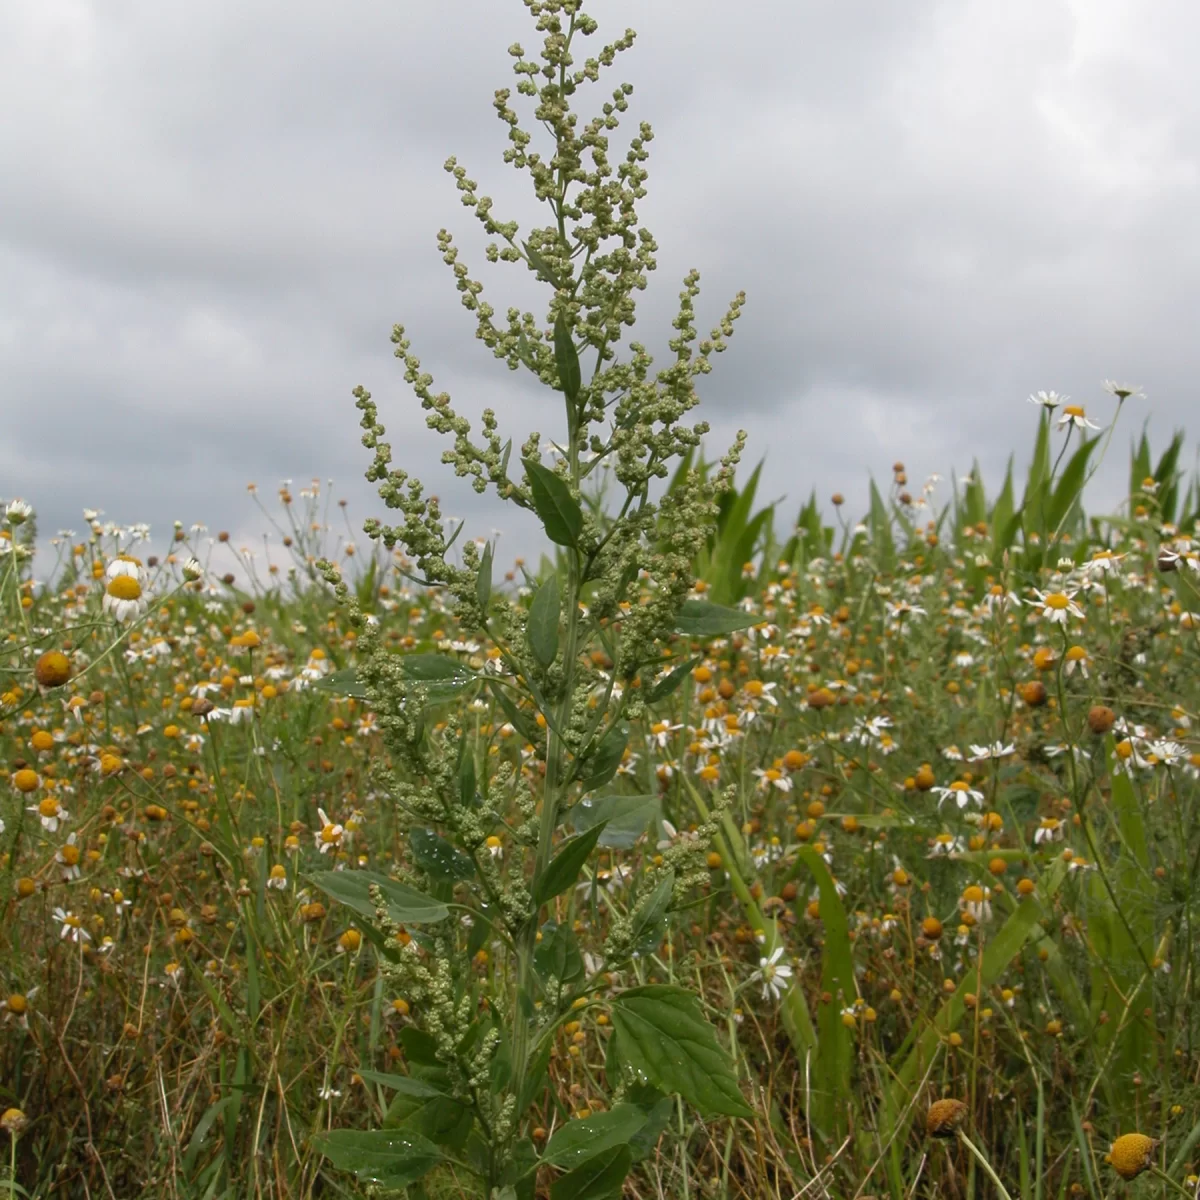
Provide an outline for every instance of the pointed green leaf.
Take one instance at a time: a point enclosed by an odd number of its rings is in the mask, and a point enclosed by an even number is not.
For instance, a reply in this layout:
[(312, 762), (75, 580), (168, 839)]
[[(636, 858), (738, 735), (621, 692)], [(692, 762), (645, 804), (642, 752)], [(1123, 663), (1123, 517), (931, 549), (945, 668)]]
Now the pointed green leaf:
[(530, 345), (523, 329), (518, 332), (517, 347), (518, 357), (523, 364), (536, 375), (540, 373)]
[(1094, 438), (1079, 445), (1060, 475), (1047, 505), (1047, 530), (1052, 534), (1060, 531), (1074, 508), (1081, 502), (1083, 485), (1086, 481), (1088, 461), (1101, 442), (1101, 438)]
[(491, 542), (486, 544), (480, 560), (476, 582), (476, 597), (480, 607), (486, 617), (488, 613), (491, 595), (493, 559), (493, 550)]
[(435, 1145), (419, 1134), (404, 1130), (376, 1130), (370, 1131), (337, 1129), (313, 1137), (313, 1144), (340, 1169), (352, 1172), (361, 1180), (395, 1188), (402, 1187), (421, 1178), (443, 1157)]
[(518, 708), (502, 685), (493, 683), (492, 690), (508, 721), (521, 735), (528, 742), (536, 742), (541, 732), (533, 714), (526, 710)]
[(632, 1165), (632, 1156), (628, 1145), (614, 1146), (568, 1174), (554, 1181), (551, 1187), (551, 1200), (614, 1200), (621, 1195), (624, 1181)]
[(558, 652), (558, 636), (561, 607), (557, 574), (551, 574), (536, 590), (531, 603), (526, 630), (528, 642), (535, 659), (543, 668), (552, 664)]
[(566, 985), (584, 977), (584, 965), (577, 939), (571, 929), (554, 921), (547, 921), (541, 928), (541, 936), (534, 951), (534, 963), (536, 971), (543, 981), (555, 978)]
[(644, 695), (646, 703), (654, 703), (667, 698), (679, 688), (692, 670), (702, 661), (701, 656), (696, 656), (674, 667), (664, 676), (653, 683), (645, 690)]
[(635, 1163), (641, 1161), (654, 1152), (659, 1138), (667, 1126), (675, 1107), (674, 1100), (649, 1085), (633, 1082), (625, 1090), (626, 1100), (640, 1108), (645, 1116), (645, 1123), (629, 1142)]
[(529, 482), (531, 496), (535, 512), (541, 520), (547, 535), (556, 544), (571, 547), (577, 546), (583, 523), (583, 513), (578, 501), (572, 496), (569, 485), (562, 477), (531, 457), (523, 460)]
[(684, 603), (676, 620), (676, 631), (690, 637), (703, 638), (720, 636), (758, 624), (761, 618), (738, 609), (730, 608), (700, 600), (689, 600)]
[(559, 285), (556, 277), (549, 265), (533, 247), (531, 241), (524, 243), (524, 249), (528, 260), (540, 277), (551, 284), (557, 289)]
[(605, 796), (586, 796), (569, 811), (568, 818), (576, 832), (582, 832), (598, 824), (605, 824), (598, 845), (623, 849), (632, 848), (650, 823), (661, 816), (661, 799), (656, 795), (609, 795)]
[(556, 322), (554, 334), (556, 367), (558, 371), (561, 389), (572, 404), (577, 400), (582, 385), (580, 364), (570, 331), (561, 315)]
[(613, 1147), (627, 1145), (644, 1126), (647, 1119), (646, 1113), (633, 1104), (619, 1103), (610, 1110), (597, 1113), (587, 1118), (569, 1121), (558, 1129), (550, 1140), (542, 1156), (544, 1163), (569, 1171)]
[(622, 761), (629, 740), (630, 728), (626, 722), (620, 722), (610, 727), (598, 741), (593, 744), (580, 768), (583, 791), (588, 792), (605, 785), (613, 778)]
[(411, 1076), (379, 1072), (363, 1068), (357, 1072), (363, 1079), (402, 1094), (419, 1099), (428, 1099), (447, 1096), (444, 1091), (429, 1083)]
[(431, 879), (444, 883), (452, 883), (473, 878), (476, 872), (472, 859), (461, 850), (432, 830), (416, 828), (409, 831), (408, 840), (413, 860)]
[(594, 848), (603, 829), (602, 824), (582, 834), (567, 840), (546, 867), (542, 875), (533, 881), (533, 898), (538, 908), (574, 885), (584, 864)]
[(675, 877), (675, 870), (668, 870), (635, 912), (633, 920), (633, 947), (635, 956), (654, 953), (661, 944), (667, 932), (667, 913), (671, 902)]
[(357, 680), (357, 667), (347, 667), (332, 672), (314, 681), (311, 685), (312, 690), (329, 692), (334, 694), (362, 699), (367, 699), (366, 687)]
[(399, 659), (404, 683), (408, 685), (419, 685), (424, 692), (428, 703), (432, 705), (445, 703), (456, 698), (461, 691), (479, 678), (473, 671), (454, 659), (438, 653), (415, 653), (402, 655)]
[(718, 1045), (714, 1029), (704, 1016), (697, 996), (683, 989), (667, 985), (651, 985), (622, 992), (613, 1002), (612, 1017), (624, 1061), (662, 1091), (677, 1092), (704, 1114), (718, 1113), (749, 1118), (754, 1114), (743, 1098), (725, 1052)]
[(376, 907), (370, 896), (369, 888), (375, 884), (381, 889), (389, 917), (398, 924), (428, 924), (444, 920), (450, 913), (445, 905), (407, 886), (378, 873), (364, 870), (342, 871), (329, 871), (310, 872), (307, 877), (315, 886), (332, 898), (371, 920), (375, 917)]

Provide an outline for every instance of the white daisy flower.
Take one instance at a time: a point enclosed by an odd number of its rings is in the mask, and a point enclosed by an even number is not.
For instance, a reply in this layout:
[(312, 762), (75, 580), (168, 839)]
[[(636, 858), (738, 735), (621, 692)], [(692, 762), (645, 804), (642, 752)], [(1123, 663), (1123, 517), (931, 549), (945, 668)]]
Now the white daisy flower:
[(784, 947), (778, 946), (769, 957), (760, 958), (759, 968), (750, 976), (750, 982), (761, 982), (763, 999), (768, 1000), (773, 998), (777, 1000), (788, 987), (794, 970), (789, 964), (779, 962), (784, 953)]

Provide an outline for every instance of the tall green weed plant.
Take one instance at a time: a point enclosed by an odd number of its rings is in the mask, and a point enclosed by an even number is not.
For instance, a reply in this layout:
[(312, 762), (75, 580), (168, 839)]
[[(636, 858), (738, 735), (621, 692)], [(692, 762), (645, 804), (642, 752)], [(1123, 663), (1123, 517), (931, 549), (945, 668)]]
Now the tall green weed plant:
[[(677, 632), (713, 635), (747, 626), (750, 617), (692, 598), (692, 564), (705, 545), (742, 449), (743, 435), (711, 472), (691, 466), (707, 424), (686, 422), (713, 355), (724, 349), (744, 299), (739, 294), (707, 339), (695, 330), (696, 272), (685, 278), (667, 365), (658, 369), (642, 343), (623, 344), (658, 246), (638, 217), (652, 130), (643, 122), (621, 157), (609, 147), (633, 89), (624, 83), (587, 119), (572, 108), (633, 43), (632, 30), (585, 59), (579, 45), (598, 28), (573, 0), (525, 1), (544, 43), (537, 60), (513, 45), (516, 90), (552, 141), (544, 151), (519, 117), (508, 88), (496, 92), (495, 111), (509, 132), (505, 162), (528, 175), (547, 221), (522, 235), (452, 157), (445, 167), (490, 239), (485, 257), (535, 274), (548, 295), (542, 316), (509, 308), (501, 320), (444, 229), (437, 240), (481, 343), (512, 371), (526, 371), (557, 398), (563, 422), (553, 441), (534, 431), (513, 452), (494, 411), (484, 410), (480, 435), (423, 370), (401, 325), (393, 333), (395, 352), (432, 428), (451, 440), (442, 460), (457, 476), (535, 515), (560, 564), (513, 594), (494, 585), (492, 546), (467, 540), (458, 558), (440, 506), (406, 470), (395, 466), (374, 399), (356, 390), (373, 481), (398, 523), (367, 525), (370, 537), (410, 555), (416, 580), (440, 591), (486, 654), (484, 670), (435, 653), (395, 657), (361, 613), (362, 662), (352, 683), (378, 715), (395, 767), (379, 774), (405, 823), (404, 876), (397, 880), (363, 871), (324, 873), (313, 881), (372, 920), (393, 987), (413, 1001), (415, 1022), (403, 1032), (410, 1073), (377, 1080), (395, 1092), (388, 1129), (329, 1132), (322, 1146), (335, 1164), (387, 1185), (413, 1184), (443, 1161), (467, 1170), (495, 1200), (532, 1197), (539, 1167), (553, 1170), (555, 1197), (615, 1195), (634, 1161), (652, 1149), (676, 1094), (706, 1115), (752, 1115), (697, 996), (671, 983), (613, 988), (618, 973), (661, 944), (671, 913), (706, 876), (704, 858), (721, 813), (663, 849), (627, 901), (604, 900), (603, 942), (585, 954), (576, 935), (580, 878), (604, 847), (627, 844), (657, 818), (656, 799), (608, 791), (628, 748), (631, 725), (684, 681), (687, 669), (669, 649)], [(613, 1107), (564, 1124), (539, 1151), (532, 1138), (556, 1033), (581, 1010), (602, 1003), (612, 1018), (605, 1067)], [(493, 702), (531, 750), (538, 787), (480, 731), (440, 707), (467, 694)], [(590, 476), (606, 469), (623, 494), (613, 511), (580, 502)], [(673, 486), (655, 499), (655, 484), (682, 462)], [(353, 597), (330, 568), (329, 578), (349, 605)]]

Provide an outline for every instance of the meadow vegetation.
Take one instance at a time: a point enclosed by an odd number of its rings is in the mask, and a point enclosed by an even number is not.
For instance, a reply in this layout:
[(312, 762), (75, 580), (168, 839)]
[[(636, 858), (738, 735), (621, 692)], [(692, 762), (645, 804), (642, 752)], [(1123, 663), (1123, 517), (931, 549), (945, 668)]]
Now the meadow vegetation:
[(536, 376), (563, 432), (514, 444), (486, 411), (479, 443), (395, 329), (396, 353), (456, 476), (537, 517), (547, 544), (539, 563), (502, 561), (498, 543), (470, 537), (392, 457), (374, 399), (356, 390), (371, 478), (398, 524), (368, 520), (363, 539), (319, 481), (260, 507), (275, 532), (259, 553), (195, 525), (156, 539), (88, 511), (82, 531), (39, 537), (32, 505), (8, 503), (0, 533), (0, 1125), (12, 1196), (351, 1197), (393, 1190), (421, 1198), (832, 1197), (1196, 1195), (1200, 1182), (1200, 1006), (1196, 1002), (1200, 787), (1200, 483), (1182, 468), (1182, 433), (1155, 457), (1145, 431), (1133, 439), (1127, 499), (1107, 516), (1085, 513), (1082, 496), (1140, 388), (1109, 383), (1103, 415), (1047, 391), (1030, 397), (1031, 454), (989, 491), (980, 475), (910, 483), (902, 462), (857, 505), (839, 495), (787, 510), (758, 498), (759, 470), (737, 476), (742, 438), (717, 463), (705, 459), (696, 388), (741, 313), (740, 295), (706, 340), (693, 328), (698, 276), (686, 277), (666, 368), (635, 342), (618, 352), (657, 247), (637, 218), (651, 133), (644, 124), (621, 160), (609, 160), (608, 137), (629, 105), (624, 85), (583, 125), (569, 105), (634, 40), (630, 32), (580, 65), (579, 45), (596, 28), (572, 0), (527, 4), (544, 40), (540, 60), (512, 47), (519, 87), (551, 149), (542, 157), (501, 91), (507, 162), (528, 173), (550, 220), (519, 237), (453, 158), (446, 167), (489, 238), (488, 259), (531, 274), (547, 291), (546, 313), (494, 313), (445, 230), (437, 238), (481, 341), (507, 368)]

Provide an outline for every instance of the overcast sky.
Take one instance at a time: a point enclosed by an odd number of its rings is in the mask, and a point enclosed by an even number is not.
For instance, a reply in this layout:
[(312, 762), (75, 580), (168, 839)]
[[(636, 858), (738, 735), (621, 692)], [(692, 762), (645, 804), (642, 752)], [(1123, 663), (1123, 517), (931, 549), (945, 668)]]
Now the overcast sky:
[[(490, 108), (494, 88), (512, 84), (509, 43), (538, 43), (520, 0), (208, 0), (0, 0), (0, 484), (0, 494), (35, 502), (44, 533), (81, 526), (84, 505), (166, 535), (174, 519), (250, 536), (261, 524), (244, 485), (333, 478), (356, 520), (376, 513), (350, 389), (361, 383), (375, 393), (400, 465), (417, 469), (474, 534), (506, 529), (514, 550), (526, 535), (501, 505), (480, 502), (436, 463), (440, 450), (390, 353), (390, 325), (403, 321), (425, 366), (467, 416), (496, 406), (517, 443), (533, 428), (557, 433), (559, 406), (520, 383), (479, 344), (434, 242), (443, 224), (458, 236), (498, 310), (530, 294), (515, 267), (489, 267), (442, 161), (455, 153), (507, 220), (544, 221), (523, 178), (501, 163), (505, 132)], [(701, 389), (715, 454), (744, 425), (750, 463), (765, 455), (767, 491), (790, 516), (812, 487), (862, 506), (869, 472), (885, 480), (894, 459), (906, 461), (911, 481), (979, 460), (993, 490), (1010, 449), (1025, 457), (1037, 415), (1025, 396), (1054, 387), (1106, 420), (1105, 377), (1144, 385), (1150, 400), (1128, 405), (1110, 457), (1123, 476), (1130, 437), (1147, 413), (1157, 447), (1188, 420), (1196, 433), (1200, 346), (1194, 334), (1200, 283), (1200, 91), (1191, 62), (1200, 39), (1200, 6), (1184, 0), (827, 0), (595, 0), (596, 47), (631, 24), (640, 36), (583, 106), (588, 111), (624, 79), (635, 86), (624, 134), (645, 118), (655, 129), (644, 218), (662, 248), (637, 334), (663, 355), (681, 276), (692, 266), (703, 274), (698, 325), (707, 331), (739, 288), (749, 297), (730, 349)]]

